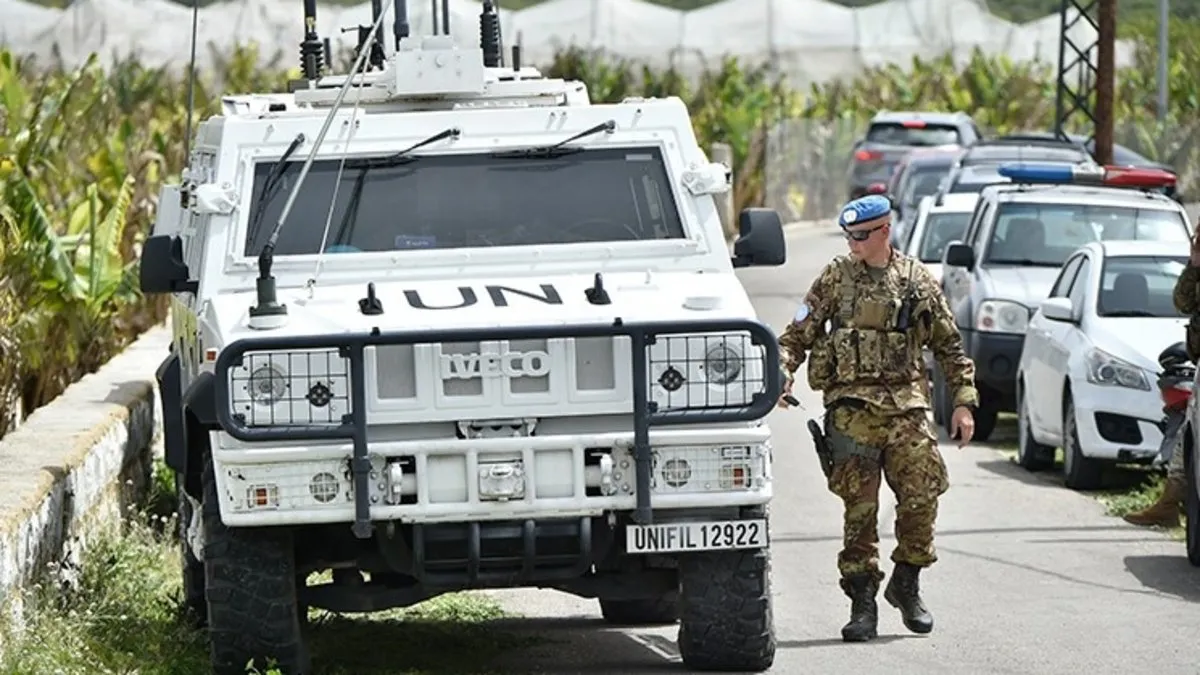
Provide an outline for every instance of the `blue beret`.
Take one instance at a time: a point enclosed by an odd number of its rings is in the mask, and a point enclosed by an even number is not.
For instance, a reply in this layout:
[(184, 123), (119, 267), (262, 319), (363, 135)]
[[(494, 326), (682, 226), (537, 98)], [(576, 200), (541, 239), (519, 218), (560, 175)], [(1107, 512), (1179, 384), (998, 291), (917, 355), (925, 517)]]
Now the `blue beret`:
[(842, 209), (838, 217), (838, 224), (842, 229), (855, 224), (875, 220), (890, 214), (891, 210), (891, 201), (885, 196), (872, 194), (858, 198), (847, 203)]

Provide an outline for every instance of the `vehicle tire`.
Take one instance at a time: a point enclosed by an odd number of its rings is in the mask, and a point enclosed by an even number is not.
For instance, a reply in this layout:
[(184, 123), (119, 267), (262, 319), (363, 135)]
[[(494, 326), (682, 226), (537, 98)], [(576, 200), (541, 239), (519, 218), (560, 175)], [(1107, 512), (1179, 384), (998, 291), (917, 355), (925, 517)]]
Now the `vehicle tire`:
[[(1186, 551), (1188, 560), (1192, 566), (1200, 567), (1200, 483), (1197, 479), (1195, 462), (1197, 461), (1194, 448), (1185, 462), (1186, 478), (1185, 510), (1186, 524)], [(1189, 428), (1185, 433), (1191, 433)]]
[(183, 608), (189, 622), (200, 629), (207, 624), (207, 603), (205, 591), (205, 569), (203, 563), (194, 555), (188, 539), (188, 531), (193, 514), (192, 504), (183, 488), (183, 476), (176, 474), (176, 494), (178, 502), (177, 514), (178, 518), (178, 534), (180, 542), (180, 549), (183, 601)]
[(600, 600), (600, 604), (602, 615), (606, 622), (613, 625), (667, 625), (675, 623), (679, 620), (680, 606), (678, 592), (673, 592), (661, 598), (636, 600)]
[(681, 587), (678, 644), (683, 663), (691, 671), (719, 671), (762, 672), (773, 666), (776, 650), (770, 582), (769, 552), (765, 549), (751, 550), (717, 551), (682, 555), (679, 559)]
[(1055, 448), (1037, 442), (1032, 433), (1028, 409), (1028, 403), (1026, 399), (1023, 385), (1019, 385), (1017, 406), (1018, 410), (1018, 439), (1017, 464), (1030, 471), (1040, 471), (1053, 467), (1055, 459)]
[(303, 639), (293, 541), (290, 530), (278, 527), (232, 528), (226, 526), (221, 519), (212, 461), (207, 461), (204, 469), (202, 510), (204, 533), (204, 559), (213, 675), (245, 675), (247, 663), (252, 660), (257, 668), (265, 671), (270, 663), (288, 675), (309, 674), (309, 658)]
[(1063, 408), (1063, 429), (1064, 477), (1066, 487), (1075, 490), (1094, 490), (1100, 488), (1104, 463), (1084, 455), (1079, 441), (1076, 414), (1072, 398), (1068, 392)]

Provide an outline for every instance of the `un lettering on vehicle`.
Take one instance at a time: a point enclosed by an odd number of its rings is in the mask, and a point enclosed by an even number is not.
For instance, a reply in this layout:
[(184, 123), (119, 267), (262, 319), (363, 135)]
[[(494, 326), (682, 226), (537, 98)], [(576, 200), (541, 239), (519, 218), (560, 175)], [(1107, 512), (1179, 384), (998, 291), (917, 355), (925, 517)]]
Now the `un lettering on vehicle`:
[(446, 379), (465, 379), (501, 377), (544, 377), (550, 373), (550, 356), (546, 351), (535, 350), (526, 352), (508, 352), (501, 354), (441, 354), (441, 378)]

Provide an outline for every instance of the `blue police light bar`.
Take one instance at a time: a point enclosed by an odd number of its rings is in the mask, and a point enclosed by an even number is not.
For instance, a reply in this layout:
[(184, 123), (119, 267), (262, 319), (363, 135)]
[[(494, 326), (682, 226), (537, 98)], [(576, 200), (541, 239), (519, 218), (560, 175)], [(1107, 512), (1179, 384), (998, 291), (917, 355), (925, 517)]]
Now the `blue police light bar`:
[(1177, 178), (1175, 174), (1166, 170), (1133, 167), (1107, 166), (1085, 163), (1077, 164), (1013, 162), (1000, 165), (997, 170), (997, 174), (1010, 179), (1013, 183), (1034, 184), (1079, 184), (1102, 185), (1110, 187), (1128, 187), (1146, 189), (1162, 189), (1175, 185)]

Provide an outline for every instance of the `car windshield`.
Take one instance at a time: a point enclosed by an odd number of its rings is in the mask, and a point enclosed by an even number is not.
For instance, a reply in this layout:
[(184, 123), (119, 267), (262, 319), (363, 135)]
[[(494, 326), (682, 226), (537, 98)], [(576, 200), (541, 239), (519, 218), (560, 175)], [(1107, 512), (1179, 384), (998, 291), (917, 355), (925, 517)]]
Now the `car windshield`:
[(991, 185), (1009, 183), (1009, 179), (1000, 175), (998, 171), (1000, 165), (988, 165), (965, 167), (955, 176), (948, 192), (953, 193), (980, 193), (984, 187)]
[(935, 194), (947, 172), (947, 167), (926, 167), (922, 168), (913, 168), (911, 177), (907, 180), (902, 197), (903, 203), (910, 207), (916, 205), (923, 197)]
[(973, 212), (946, 212), (929, 214), (924, 227), (918, 255), (919, 260), (924, 263), (937, 263), (941, 262), (944, 250), (949, 242), (962, 239)]
[(1062, 161), (1076, 163), (1089, 160), (1089, 155), (1081, 150), (1067, 146), (1058, 147), (1052, 146), (1010, 144), (1006, 145), (980, 146), (971, 148), (963, 158), (961, 163), (965, 166), (983, 163), (995, 163), (1013, 161)]
[(866, 137), (867, 142), (890, 145), (915, 146), (933, 146), (955, 144), (959, 144), (961, 140), (958, 130), (955, 126), (916, 122), (907, 124), (896, 122), (878, 122), (870, 125)]
[[(588, 150), (554, 158), (502, 158), (484, 154), (416, 155), (404, 166), (360, 168), (344, 167), (327, 239), (324, 232), (340, 161), (324, 160), (314, 162), (277, 241), (276, 255), (317, 254), (324, 239), (327, 253), (516, 246), (679, 239), (685, 236), (661, 151), (657, 148), (613, 149)], [(266, 243), (301, 169), (301, 162), (290, 162), (258, 225), (247, 232), (244, 254), (257, 256)], [(261, 188), (273, 165), (265, 161), (257, 166), (251, 215), (257, 210)]]
[(1173, 299), (1174, 286), (1187, 263), (1187, 256), (1160, 257), (1144, 256), (1108, 257), (1104, 262), (1100, 290), (1097, 296), (1097, 315), (1103, 317), (1138, 317), (1171, 318), (1182, 316), (1175, 307)]
[(992, 263), (1058, 267), (1079, 247), (1097, 240), (1178, 241), (1186, 245), (1189, 239), (1186, 223), (1179, 213), (1172, 210), (1135, 208), (1105, 205), (1060, 203), (1040, 204), (1007, 202), (1000, 205), (986, 260)]

